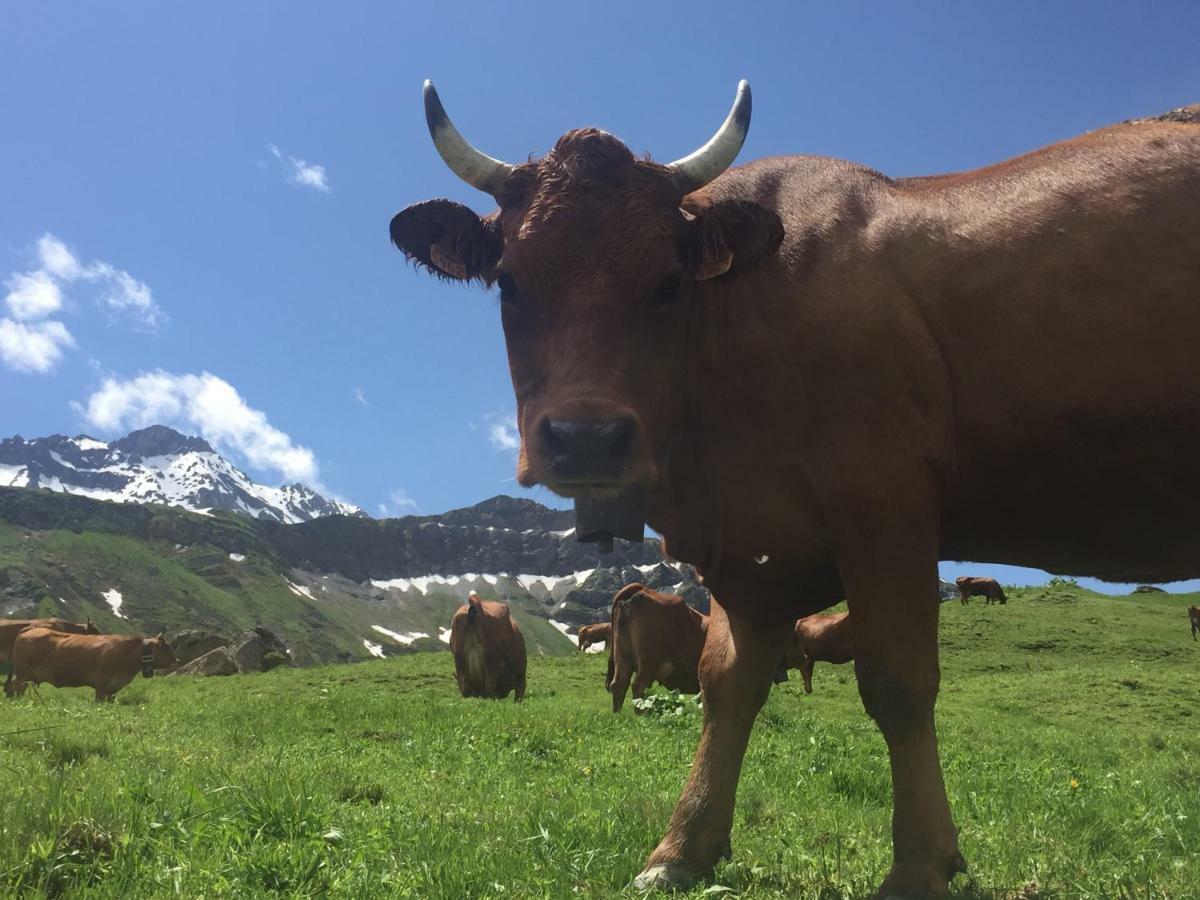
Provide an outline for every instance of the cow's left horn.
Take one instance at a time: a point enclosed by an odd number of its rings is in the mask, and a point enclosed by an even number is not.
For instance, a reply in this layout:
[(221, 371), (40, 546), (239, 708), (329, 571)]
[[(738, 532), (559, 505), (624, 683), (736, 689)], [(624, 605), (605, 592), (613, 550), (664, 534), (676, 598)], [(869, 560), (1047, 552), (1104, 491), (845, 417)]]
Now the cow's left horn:
[(725, 121), (713, 137), (703, 146), (691, 154), (670, 164), (675, 184), (682, 196), (697, 190), (715, 179), (731, 165), (739, 152), (747, 136), (751, 115), (752, 100), (750, 86), (744, 78), (739, 83), (734, 103)]
[(486, 155), (470, 144), (454, 126), (447, 115), (431, 80), (426, 79), (423, 87), (424, 105), (428, 127), (436, 149), (451, 170), (470, 185), (495, 196), (515, 167)]

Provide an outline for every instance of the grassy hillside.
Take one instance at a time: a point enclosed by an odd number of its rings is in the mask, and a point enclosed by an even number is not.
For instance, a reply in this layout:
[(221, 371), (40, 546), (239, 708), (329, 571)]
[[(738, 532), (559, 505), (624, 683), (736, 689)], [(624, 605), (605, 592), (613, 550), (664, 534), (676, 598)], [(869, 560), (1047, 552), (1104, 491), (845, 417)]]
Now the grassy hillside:
[[(231, 636), (260, 623), (282, 636), (300, 664), (370, 659), (364, 640), (382, 645), (388, 653), (447, 649), (436, 637), (463, 600), (437, 593), (385, 602), (379, 592), (347, 580), (289, 568), (249, 520), (230, 514), (203, 516), (167, 507), (147, 507), (106, 503), (43, 491), (0, 489), (0, 602), (0, 617), (8, 607), (16, 614), (92, 618), (106, 631), (117, 633), (204, 629)], [(540, 615), (537, 602), (524, 593), (509, 598), (532, 653), (573, 653), (572, 645)], [(420, 632), (429, 636), (403, 646), (373, 630), (375, 625), (404, 634)], [(118, 617), (101, 594), (116, 589), (123, 598)]]
[[(532, 659), (526, 703), (463, 701), (455, 692), (448, 655), (423, 654), (347, 667), (327, 667), (221, 679), (137, 681), (111, 707), (93, 708), (85, 692), (43, 689), (41, 703), (27, 698), (0, 706), (0, 766), (4, 771), (0, 893), (122, 897), (259, 895), (447, 898), (636, 896), (626, 886), (667, 824), (698, 737), (699, 712), (685, 701), (678, 716), (612, 716), (602, 685), (602, 657)], [(943, 606), (943, 688), (939, 719), (948, 786), (972, 874), (954, 882), (957, 897), (1199, 897), (1200, 885), (1200, 645), (1190, 640), (1183, 597), (1105, 598), (1062, 584), (1012, 592), (1009, 606)], [(690, 896), (859, 898), (873, 889), (887, 866), (890, 792), (883, 742), (861, 711), (850, 667), (817, 666), (814, 695), (804, 696), (798, 678), (775, 689), (756, 727), (740, 790), (731, 860)]]

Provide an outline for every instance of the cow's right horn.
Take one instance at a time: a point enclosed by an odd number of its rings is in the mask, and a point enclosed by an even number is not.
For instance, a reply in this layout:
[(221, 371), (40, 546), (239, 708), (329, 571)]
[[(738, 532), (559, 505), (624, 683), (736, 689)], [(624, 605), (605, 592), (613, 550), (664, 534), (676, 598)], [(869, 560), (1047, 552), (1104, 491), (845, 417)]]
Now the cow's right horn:
[(670, 164), (668, 168), (672, 170), (674, 183), (681, 196), (699, 189), (714, 180), (730, 166), (739, 152), (747, 136), (751, 115), (752, 99), (749, 83), (743, 79), (739, 83), (733, 106), (723, 124), (707, 143), (691, 154)]
[(486, 155), (470, 144), (454, 126), (447, 115), (431, 80), (426, 79), (423, 89), (425, 113), (429, 130), (436, 148), (450, 169), (462, 179), (476, 188), (495, 196), (515, 167)]

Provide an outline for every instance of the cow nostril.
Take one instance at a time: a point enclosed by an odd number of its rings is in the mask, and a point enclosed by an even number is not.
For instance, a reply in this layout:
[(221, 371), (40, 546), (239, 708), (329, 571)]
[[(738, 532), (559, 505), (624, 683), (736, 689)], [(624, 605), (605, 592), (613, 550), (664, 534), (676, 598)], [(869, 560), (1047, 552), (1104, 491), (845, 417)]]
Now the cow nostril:
[(636, 437), (636, 424), (632, 417), (627, 416), (608, 420), (577, 420), (545, 419), (538, 429), (540, 448), (557, 467), (577, 470), (581, 473), (599, 474), (613, 470), (614, 465), (620, 466), (630, 454)]
[(623, 459), (629, 454), (635, 434), (635, 424), (632, 418), (627, 417), (615, 421), (605, 426), (609, 433), (609, 458), (617, 460)]
[(543, 450), (549, 457), (559, 457), (567, 454), (570, 435), (568, 423), (551, 419), (544, 419), (539, 429), (539, 435)]

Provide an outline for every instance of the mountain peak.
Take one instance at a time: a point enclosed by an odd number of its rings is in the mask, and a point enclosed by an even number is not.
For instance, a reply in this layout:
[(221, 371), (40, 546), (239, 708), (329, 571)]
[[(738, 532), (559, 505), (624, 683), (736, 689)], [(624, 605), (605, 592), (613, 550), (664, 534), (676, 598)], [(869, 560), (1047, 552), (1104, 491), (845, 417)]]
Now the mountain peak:
[(213, 509), (229, 510), (256, 518), (292, 523), (333, 515), (366, 516), (360, 508), (323, 497), (313, 489), (299, 484), (277, 488), (253, 482), (247, 475), (217, 453), (203, 438), (185, 435), (162, 424), (137, 430), (109, 444), (82, 434), (72, 439), (59, 434), (26, 442), (18, 438), (0, 440), (0, 486), (42, 488), (118, 502), (170, 505), (201, 512)]
[(495, 527), (519, 531), (534, 529), (553, 531), (567, 530), (574, 526), (574, 512), (570, 510), (554, 510), (528, 498), (517, 498), (505, 495), (498, 495), (469, 507), (449, 511), (438, 518), (447, 524)]
[(207, 442), (199, 437), (185, 435), (169, 427), (161, 425), (153, 425), (134, 431), (111, 444), (112, 449), (143, 458), (195, 452), (215, 452)]

